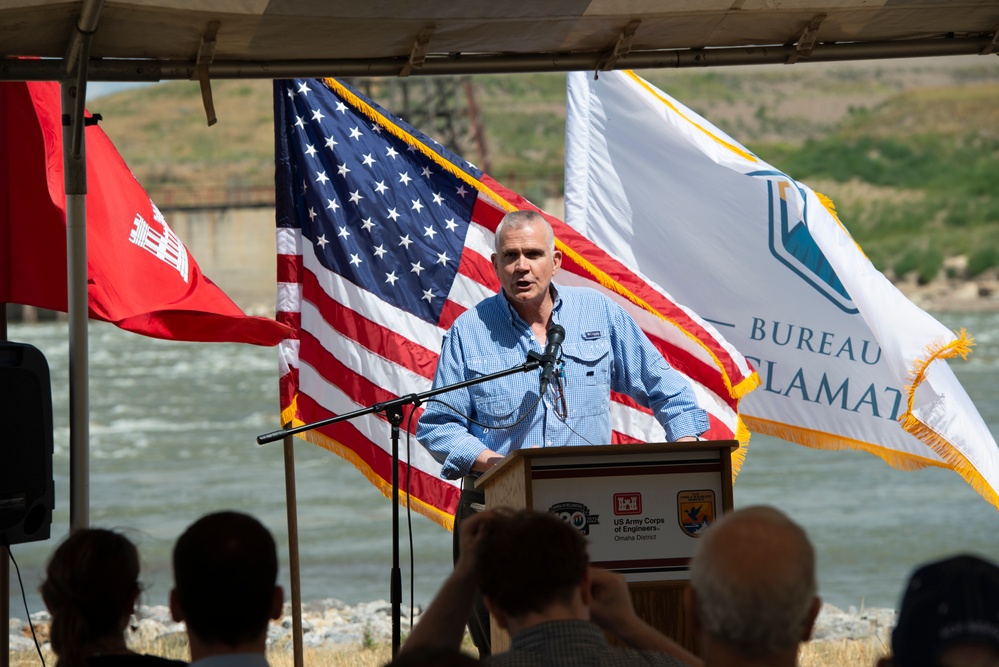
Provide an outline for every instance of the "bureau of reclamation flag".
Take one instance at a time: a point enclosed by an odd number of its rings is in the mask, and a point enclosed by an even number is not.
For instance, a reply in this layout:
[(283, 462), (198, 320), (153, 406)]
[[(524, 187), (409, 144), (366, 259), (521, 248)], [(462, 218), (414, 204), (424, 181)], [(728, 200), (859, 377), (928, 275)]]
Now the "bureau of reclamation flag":
[[(269, 318), (248, 316), (200, 270), (193, 257), (129, 169), (107, 135), (94, 123), (86, 126), (86, 162), (88, 182), (86, 201), (88, 304), (90, 318), (110, 322), (123, 329), (155, 338), (201, 342), (235, 342), (273, 346), (289, 334), (284, 326)], [(68, 285), (61, 98), (57, 82), (0, 82), (0, 239), (0, 303), (15, 303), (67, 312)]]
[(969, 354), (972, 340), (963, 329), (955, 333), (904, 297), (864, 254), (828, 199), (761, 159), (712, 123), (631, 71), (612, 71), (595, 78), (579, 72), (568, 74), (566, 161), (566, 222), (614, 256), (652, 277), (678, 299), (717, 325), (760, 372), (761, 387), (739, 406), (748, 429), (814, 448), (866, 450), (902, 471), (944, 466), (960, 474), (987, 501), (999, 509), (999, 446), (946, 360)]
[[(443, 336), (457, 316), (500, 289), (490, 261), (496, 226), (507, 211), (539, 208), (334, 78), (274, 81), (278, 280), (277, 318), (298, 333), (279, 345), (281, 418), (284, 425), (299, 426), (369, 407), (380, 402), (430, 389)], [(707, 322), (555, 218), (542, 212), (553, 226), (564, 259), (557, 283), (594, 287), (626, 308), (673, 367), (685, 374), (710, 417), (709, 439), (738, 439), (744, 445), (733, 454), (733, 470), (738, 471), (749, 437), (738, 416), (738, 400), (759, 382), (748, 362)], [(300, 436), (348, 460), (387, 496), (391, 493), (392, 465), (390, 427), (383, 414), (368, 415), (306, 431)], [(421, 408), (406, 409), (399, 458), (400, 502), (451, 529), (459, 493), (458, 483), (440, 479), (440, 464), (411, 437)], [(661, 441), (665, 434), (648, 409), (626, 396), (612, 395), (613, 443)]]

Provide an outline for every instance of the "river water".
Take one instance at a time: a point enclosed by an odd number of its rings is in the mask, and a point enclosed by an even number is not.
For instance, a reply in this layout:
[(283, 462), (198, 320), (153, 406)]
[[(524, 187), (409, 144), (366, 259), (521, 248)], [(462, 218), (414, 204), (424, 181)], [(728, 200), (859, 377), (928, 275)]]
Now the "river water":
[[(192, 520), (206, 512), (233, 507), (257, 515), (275, 532), (283, 557), (281, 577), (288, 583), (283, 455), (280, 443), (257, 446), (255, 436), (278, 429), (277, 364), (275, 350), (244, 345), (179, 343), (144, 338), (96, 321), (90, 324), (91, 525), (125, 530), (139, 545), (143, 558), (144, 604), (165, 604), (170, 584), (169, 557), (174, 540)], [(756, 434), (734, 491), (736, 507), (764, 502), (780, 507), (806, 528), (817, 548), (821, 595), (837, 607), (894, 607), (906, 575), (920, 562), (958, 551), (971, 551), (999, 560), (999, 514), (954, 472), (937, 469), (901, 473), (865, 452), (813, 450)], [(391, 505), (349, 462), (298, 439), (295, 444), (303, 599), (336, 598), (352, 603), (390, 598)], [(50, 540), (12, 546), (31, 613), (43, 609), (37, 591), (45, 559), (68, 527), (68, 334), (65, 322), (9, 326), (8, 339), (38, 346), (50, 364), (54, 407), (56, 508)], [(937, 317), (951, 328), (966, 327), (978, 343), (968, 362), (954, 361), (954, 369), (995, 436), (999, 435), (999, 314), (944, 314)], [(404, 596), (407, 604), (412, 583), (415, 604), (427, 604), (450, 569), (450, 533), (418, 515), (412, 515), (412, 569), (404, 511), (401, 529)], [(11, 567), (10, 616), (25, 617), (18, 581)]]

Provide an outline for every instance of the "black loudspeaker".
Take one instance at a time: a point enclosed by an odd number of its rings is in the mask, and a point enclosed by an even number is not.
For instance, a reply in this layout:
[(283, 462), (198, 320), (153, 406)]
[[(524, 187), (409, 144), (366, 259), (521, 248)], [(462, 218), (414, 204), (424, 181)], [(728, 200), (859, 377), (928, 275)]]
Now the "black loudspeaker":
[(49, 539), (54, 504), (52, 399), (48, 365), (43, 354), (31, 345), (0, 341), (0, 546)]

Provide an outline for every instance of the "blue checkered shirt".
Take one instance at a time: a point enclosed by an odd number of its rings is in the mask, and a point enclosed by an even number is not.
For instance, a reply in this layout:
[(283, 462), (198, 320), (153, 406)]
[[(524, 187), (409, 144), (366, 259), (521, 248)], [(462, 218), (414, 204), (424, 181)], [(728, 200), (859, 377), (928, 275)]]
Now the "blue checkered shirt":
[[(666, 441), (703, 434), (709, 427), (707, 413), (699, 407), (688, 381), (668, 364), (628, 313), (617, 304), (590, 288), (560, 286), (555, 290), (552, 321), (564, 327), (566, 334), (562, 347), (563, 365), (539, 403), (539, 372), (519, 373), (443, 393), (428, 403), (418, 424), (417, 438), (442, 464), (442, 478), (456, 479), (469, 473), (477, 456), (486, 448), (504, 455), (521, 448), (609, 444), (611, 437), (610, 412), (610, 390), (629, 395), (638, 403), (651, 409), (665, 430)], [(530, 351), (544, 352), (528, 324), (519, 316), (501, 292), (459, 316), (445, 336), (433, 386), (440, 387), (521, 365)], [(564, 412), (559, 389), (564, 397)]]

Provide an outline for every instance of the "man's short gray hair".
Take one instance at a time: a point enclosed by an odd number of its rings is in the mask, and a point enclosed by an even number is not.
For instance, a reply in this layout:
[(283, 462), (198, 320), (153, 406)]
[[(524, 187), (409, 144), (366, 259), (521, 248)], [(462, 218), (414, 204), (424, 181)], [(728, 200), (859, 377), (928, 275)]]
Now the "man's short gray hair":
[(494, 249), (498, 253), (500, 239), (502, 232), (509, 229), (510, 230), (518, 229), (531, 224), (539, 223), (543, 224), (547, 231), (547, 240), (548, 248), (550, 252), (554, 251), (555, 247), (554, 233), (550, 224), (542, 215), (534, 211), (528, 210), (520, 210), (507, 213), (501, 220), (496, 229), (494, 241)]
[[(722, 518), (718, 524), (708, 529), (691, 564), (691, 585), (694, 590), (698, 616), (704, 631), (711, 637), (750, 658), (766, 657), (794, 649), (803, 638), (817, 591), (814, 551), (804, 530), (773, 507), (758, 506), (744, 509)], [(745, 559), (743, 568), (735, 561)], [(740, 548), (733, 549), (733, 539)]]

